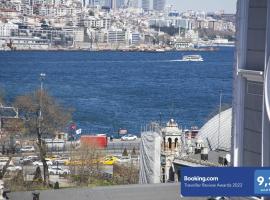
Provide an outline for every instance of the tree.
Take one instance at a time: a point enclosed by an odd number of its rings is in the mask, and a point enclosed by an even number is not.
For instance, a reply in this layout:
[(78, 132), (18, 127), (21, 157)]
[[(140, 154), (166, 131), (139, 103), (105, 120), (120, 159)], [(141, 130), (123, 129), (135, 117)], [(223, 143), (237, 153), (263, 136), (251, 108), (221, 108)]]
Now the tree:
[(131, 157), (137, 156), (135, 145), (132, 150)]
[(72, 170), (76, 171), (77, 175), (73, 176), (73, 180), (77, 182), (77, 184), (82, 185), (86, 185), (91, 184), (96, 180), (98, 176), (101, 172), (103, 167), (100, 162), (100, 158), (104, 156), (102, 152), (97, 148), (95, 144), (82, 144), (73, 154), (71, 157), (71, 165), (73, 165), (74, 166)]
[(48, 167), (45, 159), (46, 157), (46, 145), (43, 139), (45, 134), (46, 136), (50, 135), (53, 136), (55, 132), (63, 130), (63, 129), (71, 119), (71, 109), (66, 109), (57, 103), (55, 99), (51, 96), (44, 90), (37, 90), (32, 93), (21, 96), (19, 96), (15, 99), (14, 106), (19, 109), (20, 117), (24, 118), (25, 131), (29, 134), (37, 137), (37, 145), (39, 149), (40, 157), (43, 164), (44, 180), (44, 184), (48, 186), (48, 176), (49, 178)]
[(128, 153), (126, 148), (125, 148), (122, 154), (122, 156), (128, 156)]

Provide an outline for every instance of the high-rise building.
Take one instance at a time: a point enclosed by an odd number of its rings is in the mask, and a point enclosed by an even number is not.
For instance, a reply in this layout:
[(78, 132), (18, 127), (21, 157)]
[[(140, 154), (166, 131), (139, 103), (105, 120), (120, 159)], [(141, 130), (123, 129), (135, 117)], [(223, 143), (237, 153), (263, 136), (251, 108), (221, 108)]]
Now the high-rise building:
[(138, 8), (139, 4), (139, 1), (137, 0), (129, 0), (129, 5), (127, 6), (134, 8)]
[(153, 9), (157, 11), (163, 11), (165, 8), (166, 0), (153, 0)]
[(116, 0), (111, 0), (111, 7), (110, 5), (111, 9), (114, 9), (112, 10), (116, 9)]
[(117, 8), (121, 8), (125, 7), (125, 0), (115, 0), (115, 7)]
[(88, 0), (88, 5), (91, 6), (96, 6), (100, 5), (100, 2), (102, 1), (98, 0)]
[(236, 59), (234, 70), (234, 88), (233, 111), (233, 162), (234, 166), (270, 166), (270, 85), (270, 42), (270, 26), (269, 22), (270, 12), (270, 2), (267, 0), (238, 0), (237, 13), (236, 17), (238, 30), (237, 32)]
[(145, 11), (149, 11), (150, 9), (150, 0), (142, 0), (142, 9)]

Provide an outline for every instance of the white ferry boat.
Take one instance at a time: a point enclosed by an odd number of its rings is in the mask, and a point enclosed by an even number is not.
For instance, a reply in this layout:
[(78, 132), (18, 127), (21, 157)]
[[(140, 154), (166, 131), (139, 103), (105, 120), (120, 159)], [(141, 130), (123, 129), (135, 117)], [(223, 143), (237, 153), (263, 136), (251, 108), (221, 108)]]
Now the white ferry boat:
[(203, 58), (199, 55), (185, 55), (183, 56), (181, 61), (186, 61), (199, 62), (203, 61)]

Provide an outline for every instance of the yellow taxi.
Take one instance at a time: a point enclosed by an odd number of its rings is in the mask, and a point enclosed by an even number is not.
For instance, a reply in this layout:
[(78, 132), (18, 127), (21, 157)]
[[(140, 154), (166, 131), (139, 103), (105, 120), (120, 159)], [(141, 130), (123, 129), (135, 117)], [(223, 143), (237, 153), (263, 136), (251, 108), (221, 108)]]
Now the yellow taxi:
[(92, 160), (66, 160), (64, 163), (64, 165), (70, 165), (74, 166), (81, 165), (87, 165), (96, 164), (98, 161), (94, 159)]
[(52, 155), (46, 158), (46, 159), (54, 161), (53, 160), (61, 159), (61, 156), (59, 155)]
[(113, 165), (120, 160), (116, 157), (114, 156), (107, 156), (105, 157), (99, 162), (105, 165)]

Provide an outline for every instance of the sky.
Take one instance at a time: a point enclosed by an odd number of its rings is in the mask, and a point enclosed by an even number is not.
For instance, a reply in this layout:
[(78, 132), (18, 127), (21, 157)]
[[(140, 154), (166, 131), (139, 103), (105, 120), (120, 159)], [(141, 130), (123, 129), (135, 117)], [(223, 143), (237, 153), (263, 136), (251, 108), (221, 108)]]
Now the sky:
[(180, 11), (193, 10), (197, 11), (199, 10), (210, 11), (208, 12), (215, 11), (224, 10), (226, 14), (227, 13), (235, 13), (236, 9), (236, 1), (238, 0), (167, 0), (167, 5), (171, 5), (169, 4), (175, 5), (175, 8)]

